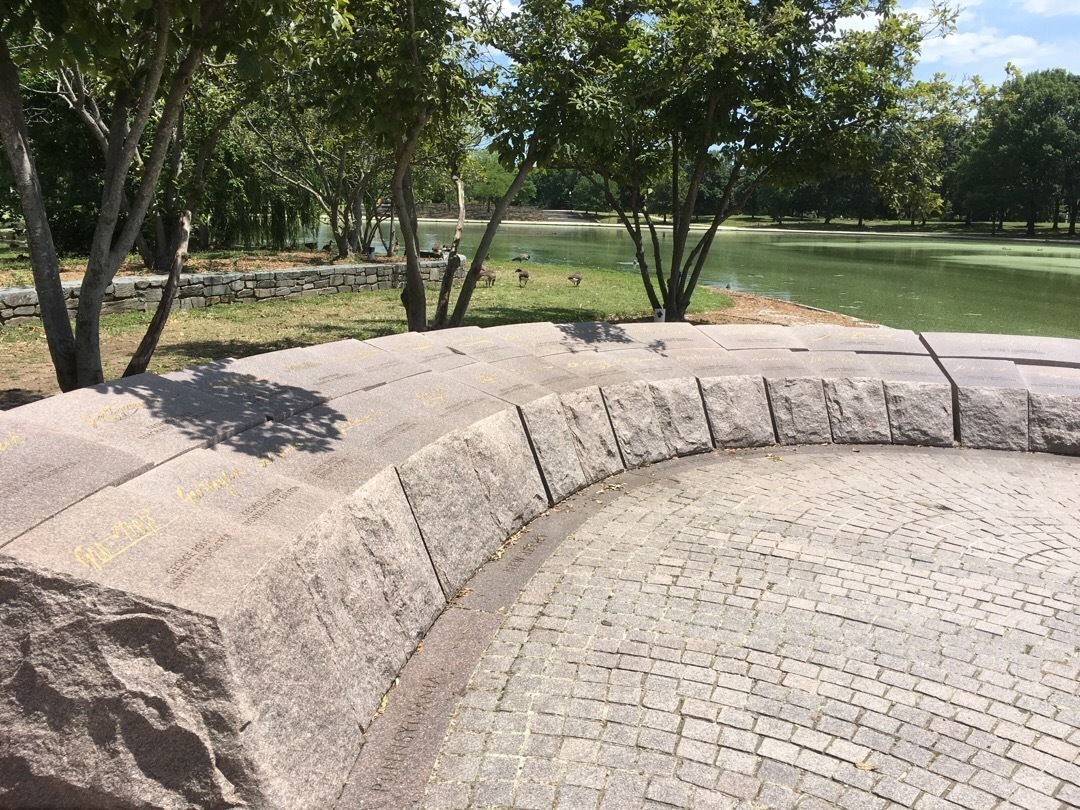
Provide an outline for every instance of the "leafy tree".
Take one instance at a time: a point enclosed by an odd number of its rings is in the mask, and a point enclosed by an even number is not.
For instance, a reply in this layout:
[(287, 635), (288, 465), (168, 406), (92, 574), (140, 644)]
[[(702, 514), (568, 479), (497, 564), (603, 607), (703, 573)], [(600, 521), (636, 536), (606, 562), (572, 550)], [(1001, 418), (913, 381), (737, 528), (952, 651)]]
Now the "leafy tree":
[[(764, 0), (753, 4), (711, 0), (601, 0), (572, 6), (572, 36), (553, 52), (563, 64), (563, 73), (577, 77), (570, 120), (563, 131), (568, 159), (582, 171), (599, 176), (606, 199), (632, 238), (643, 283), (652, 306), (673, 320), (682, 320), (718, 227), (768, 177), (783, 183), (819, 175), (827, 167), (852, 161), (863, 145), (861, 136), (882, 122), (898, 105), (901, 85), (908, 79), (925, 27), (912, 16), (894, 13), (893, 3)], [(668, 166), (673, 211), (670, 259), (664, 255), (648, 203), (648, 192)], [(711, 169), (726, 173), (726, 183), (711, 211), (707, 229), (690, 245), (690, 224), (697, 212), (704, 178)], [(838, 23), (847, 16), (878, 13), (878, 25), (871, 31), (842, 30)]]
[[(99, 336), (100, 315), (105, 291), (133, 245), (157, 193), (159, 179), (169, 155), (191, 81), (209, 54), (218, 62), (233, 56), (244, 70), (256, 70), (276, 29), (292, 22), (297, 9), (290, 2), (240, 0), (225, 5), (221, 0), (124, 0), (106, 5), (78, 0), (56, 0), (47, 4), (30, 0), (10, 0), (0, 18), (0, 135), (11, 167), (27, 229), (30, 257), (49, 349), (62, 391), (103, 381)], [(106, 123), (102, 192), (73, 331), (69, 321), (59, 277), (56, 249), (27, 123), (19, 70), (75, 71), (100, 83), (102, 94), (95, 100)], [(319, 6), (312, 0), (308, 10), (331, 21), (341, 21), (333, 0)]]

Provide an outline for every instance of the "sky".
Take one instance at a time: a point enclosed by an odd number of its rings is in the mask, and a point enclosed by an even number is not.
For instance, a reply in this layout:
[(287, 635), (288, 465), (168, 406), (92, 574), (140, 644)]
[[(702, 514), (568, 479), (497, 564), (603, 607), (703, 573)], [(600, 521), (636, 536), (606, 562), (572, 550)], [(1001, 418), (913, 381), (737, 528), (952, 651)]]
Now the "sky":
[[(940, 71), (955, 83), (977, 74), (986, 83), (1000, 85), (1006, 78), (1005, 67), (1010, 61), (1025, 73), (1059, 67), (1080, 75), (1080, 0), (960, 0), (962, 7), (953, 35), (924, 42), (916, 78), (929, 79)], [(913, 5), (908, 10), (919, 12)]]

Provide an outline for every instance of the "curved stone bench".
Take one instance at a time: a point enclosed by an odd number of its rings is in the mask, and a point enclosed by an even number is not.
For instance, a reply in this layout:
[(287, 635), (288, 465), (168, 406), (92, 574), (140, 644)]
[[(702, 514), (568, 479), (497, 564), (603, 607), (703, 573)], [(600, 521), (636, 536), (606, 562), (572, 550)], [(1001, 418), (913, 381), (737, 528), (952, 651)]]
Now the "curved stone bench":
[(551, 504), (622, 469), (681, 455), (779, 443), (894, 443), (1080, 453), (1080, 341), (825, 327), (554, 324), (545, 323), (349, 341), (215, 363), (164, 376), (145, 375), (52, 398), (0, 415), (0, 806), (325, 807), (337, 797), (380, 700), (431, 624), (471, 575), (512, 535)]

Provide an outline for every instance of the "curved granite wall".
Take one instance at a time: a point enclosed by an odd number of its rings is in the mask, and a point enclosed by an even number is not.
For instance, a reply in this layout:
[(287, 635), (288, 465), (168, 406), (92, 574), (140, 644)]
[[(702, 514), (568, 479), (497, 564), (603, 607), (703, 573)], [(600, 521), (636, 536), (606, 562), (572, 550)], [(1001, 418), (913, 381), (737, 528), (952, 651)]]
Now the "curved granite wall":
[(1080, 454), (1080, 341), (866, 329), (544, 323), (348, 341), (211, 364), (163, 376), (143, 375), (0, 413), (0, 786), (2, 806), (229, 807), (324, 807), (338, 794), (380, 699), (429, 626), (477, 568), (524, 524), (570, 493), (625, 468), (718, 448), (825, 442), (951, 445)]

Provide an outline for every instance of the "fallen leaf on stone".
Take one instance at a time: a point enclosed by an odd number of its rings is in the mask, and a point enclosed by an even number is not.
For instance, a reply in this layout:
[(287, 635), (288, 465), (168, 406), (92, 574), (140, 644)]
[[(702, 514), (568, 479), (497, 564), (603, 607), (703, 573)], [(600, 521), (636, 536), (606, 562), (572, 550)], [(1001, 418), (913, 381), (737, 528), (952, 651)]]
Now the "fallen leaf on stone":
[(855, 764), (855, 767), (860, 770), (867, 771), (871, 771), (876, 770), (876, 766), (873, 765), (867, 762), (860, 762)]
[(608, 626), (608, 627), (612, 626), (612, 622), (608, 620), (605, 619), (600, 621), (603, 626)]

